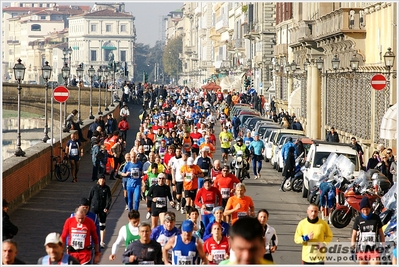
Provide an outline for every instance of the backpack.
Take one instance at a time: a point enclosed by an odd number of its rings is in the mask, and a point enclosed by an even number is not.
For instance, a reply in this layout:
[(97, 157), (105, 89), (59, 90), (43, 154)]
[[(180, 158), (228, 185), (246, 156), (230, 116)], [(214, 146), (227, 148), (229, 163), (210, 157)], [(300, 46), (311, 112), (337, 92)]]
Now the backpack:
[(100, 166), (103, 167), (104, 167), (107, 162), (107, 156), (108, 152), (106, 150), (102, 150), (100, 149), (97, 154), (96, 157), (96, 159), (100, 162)]

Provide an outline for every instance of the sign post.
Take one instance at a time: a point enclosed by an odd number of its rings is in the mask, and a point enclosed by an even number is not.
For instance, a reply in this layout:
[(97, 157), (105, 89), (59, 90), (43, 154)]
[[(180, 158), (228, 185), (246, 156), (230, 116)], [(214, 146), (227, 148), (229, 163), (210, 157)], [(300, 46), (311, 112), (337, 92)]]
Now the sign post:
[(384, 75), (380, 74), (377, 74), (373, 76), (371, 80), (371, 85), (373, 89), (377, 90), (381, 90), (385, 88), (387, 84), (387, 81)]
[[(62, 117), (62, 103), (67, 101), (69, 97), (69, 90), (64, 86), (57, 86), (53, 91), (53, 99), (60, 103), (60, 146), (62, 152)], [(61, 155), (62, 157), (62, 154)]]

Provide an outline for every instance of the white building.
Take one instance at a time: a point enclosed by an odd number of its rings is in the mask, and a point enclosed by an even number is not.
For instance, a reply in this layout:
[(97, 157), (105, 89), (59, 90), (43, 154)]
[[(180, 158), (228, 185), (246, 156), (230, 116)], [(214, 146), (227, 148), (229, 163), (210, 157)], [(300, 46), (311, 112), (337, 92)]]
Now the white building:
[(134, 73), (134, 48), (136, 37), (136, 32), (134, 22), (135, 18), (132, 14), (125, 12), (120, 12), (118, 8), (113, 9), (103, 9), (89, 13), (75, 16), (69, 18), (69, 35), (68, 46), (73, 49), (71, 60), (71, 74), (75, 74), (77, 66), (81, 63), (84, 63), (85, 74), (91, 64), (96, 70), (101, 66), (107, 66), (110, 59), (110, 53), (112, 50), (114, 60), (121, 63), (122, 67), (126, 61), (127, 67), (128, 77), (133, 77)]

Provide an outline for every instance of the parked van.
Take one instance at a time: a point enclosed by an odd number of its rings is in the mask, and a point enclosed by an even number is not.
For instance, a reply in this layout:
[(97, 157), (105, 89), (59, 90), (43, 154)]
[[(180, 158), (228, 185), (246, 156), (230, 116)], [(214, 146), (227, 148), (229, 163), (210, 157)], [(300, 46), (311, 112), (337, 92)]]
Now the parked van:
[(313, 140), (314, 143), (310, 146), (305, 165), (304, 176), (304, 180), (302, 192), (302, 197), (307, 198), (309, 193), (309, 189), (313, 188), (317, 181), (313, 179), (313, 174), (318, 173), (320, 167), (332, 152), (336, 153), (338, 155), (343, 155), (349, 158), (355, 166), (355, 170), (354, 174), (355, 178), (358, 174), (360, 169), (360, 165), (358, 157), (356, 150), (351, 147), (350, 144), (340, 143), (334, 143), (323, 141)]

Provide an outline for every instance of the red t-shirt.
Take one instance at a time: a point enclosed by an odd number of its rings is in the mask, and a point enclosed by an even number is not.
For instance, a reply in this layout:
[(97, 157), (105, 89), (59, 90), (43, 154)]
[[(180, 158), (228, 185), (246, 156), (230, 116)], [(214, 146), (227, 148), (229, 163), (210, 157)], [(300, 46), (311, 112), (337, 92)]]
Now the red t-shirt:
[(78, 225), (78, 223), (75, 217), (70, 217), (65, 221), (61, 237), (64, 245), (68, 236), (69, 236), (69, 243), (66, 245), (74, 247), (77, 250), (86, 248), (91, 245), (91, 237), (93, 240), (94, 245), (99, 243), (95, 224), (92, 219), (86, 217), (82, 224)]
[(210, 140), (214, 146), (215, 144), (216, 146), (216, 136), (214, 134), (210, 134)]
[(198, 144), (197, 143), (200, 138), (202, 138), (202, 134), (198, 132), (196, 133), (195, 134), (194, 132), (190, 134), (191, 139), (192, 138), (194, 142), (192, 146), (194, 148), (199, 148)]
[(210, 261), (209, 264), (217, 265), (218, 264), (225, 259), (225, 255), (229, 255), (230, 248), (229, 245), (227, 237), (223, 236), (221, 241), (218, 243), (215, 241), (213, 237), (208, 238), (204, 243), (203, 247), (204, 249), (204, 253), (207, 254), (212, 254), (213, 256), (213, 261)]
[(234, 174), (230, 173), (225, 177), (224, 178), (222, 174), (217, 175), (215, 181), (214, 180), (214, 185), (220, 192), (222, 196), (222, 198), (226, 199), (234, 195), (231, 191), (234, 187), (234, 184), (236, 184), (240, 183), (240, 181)]
[(203, 187), (200, 189), (198, 191), (194, 202), (197, 206), (202, 207), (203, 204), (208, 205), (210, 208), (213, 204), (212, 209), (216, 206), (221, 206), (222, 204), (222, 197), (219, 190), (213, 186), (208, 190)]
[(165, 153), (164, 158), (164, 165), (167, 166), (168, 166), (168, 164), (171, 158), (175, 156), (175, 153), (169, 154), (170, 153)]
[(170, 129), (174, 129), (172, 128), (177, 124), (171, 121), (170, 121), (166, 123), (166, 127), (170, 130)]

